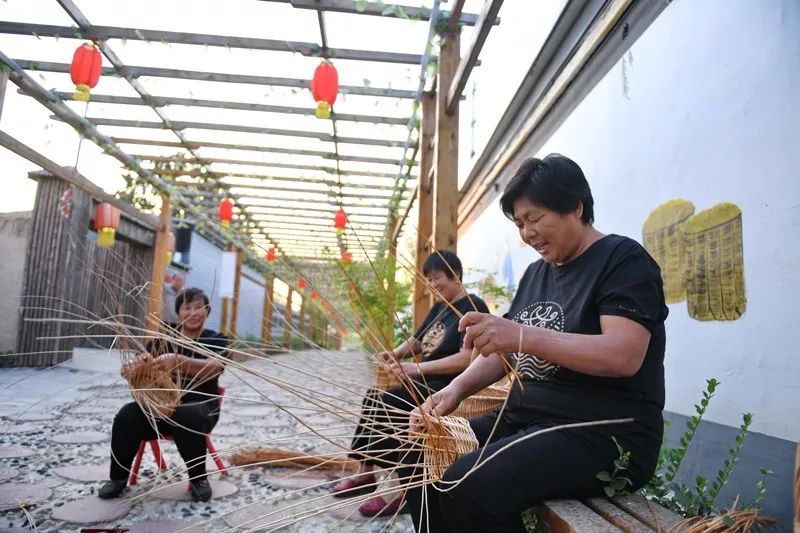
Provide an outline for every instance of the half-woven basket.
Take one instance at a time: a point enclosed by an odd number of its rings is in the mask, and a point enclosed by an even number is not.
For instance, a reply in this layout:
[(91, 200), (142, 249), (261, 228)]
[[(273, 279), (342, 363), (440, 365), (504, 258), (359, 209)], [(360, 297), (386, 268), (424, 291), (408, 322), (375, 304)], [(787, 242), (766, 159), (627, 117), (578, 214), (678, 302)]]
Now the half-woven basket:
[(423, 459), (426, 471), (426, 477), (431, 480), (438, 481), (443, 477), (445, 471), (462, 455), (476, 450), (478, 446), (478, 441), (467, 419), (447, 415), (446, 417), (430, 418), (426, 421), (426, 434), (423, 439)]
[(156, 419), (166, 419), (170, 417), (180, 403), (181, 391), (173, 379), (170, 371), (166, 370), (152, 358), (123, 362), (123, 374), (128, 381), (132, 397), (139, 405), (146, 414)]
[(474, 418), (486, 415), (500, 409), (509, 393), (511, 383), (507, 382), (502, 385), (492, 385), (468, 397), (461, 402), (451, 416), (466, 418)]

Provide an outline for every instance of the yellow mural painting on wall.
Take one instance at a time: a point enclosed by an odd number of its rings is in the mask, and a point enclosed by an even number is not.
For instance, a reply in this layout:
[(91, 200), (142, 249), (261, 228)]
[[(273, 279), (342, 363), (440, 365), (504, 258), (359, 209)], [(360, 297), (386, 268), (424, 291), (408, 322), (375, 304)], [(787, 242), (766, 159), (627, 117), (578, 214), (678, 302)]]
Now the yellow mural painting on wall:
[(664, 286), (665, 299), (667, 303), (677, 303), (686, 299), (686, 276), (684, 244), (684, 228), (686, 221), (695, 213), (695, 207), (689, 200), (675, 199), (662, 204), (652, 211), (643, 226), (643, 245), (661, 267)]
[(741, 210), (733, 203), (720, 203), (699, 213), (688, 220), (685, 225), (686, 290), (688, 312), (691, 317), (701, 321), (720, 320), (736, 320), (744, 313), (746, 304), (744, 281), (742, 222)]

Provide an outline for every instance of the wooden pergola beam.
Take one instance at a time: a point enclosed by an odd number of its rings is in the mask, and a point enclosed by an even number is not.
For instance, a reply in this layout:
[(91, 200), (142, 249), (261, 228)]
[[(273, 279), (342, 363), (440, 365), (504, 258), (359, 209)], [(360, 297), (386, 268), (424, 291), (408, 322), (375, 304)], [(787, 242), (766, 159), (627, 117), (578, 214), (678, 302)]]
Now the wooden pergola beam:
[(422, 56), (415, 54), (323, 47), (316, 43), (233, 36), (191, 33), (95, 25), (85, 29), (71, 27), (41, 24), (12, 22), (0, 22), (0, 33), (24, 35), (35, 35), (39, 37), (51, 37), (99, 40), (115, 39), (175, 44), (180, 44), (297, 53), (307, 57), (334, 58), (338, 60), (350, 60), (419, 65)]
[(293, 289), (291, 285), (289, 285), (287, 297), (284, 309), (284, 317), (283, 340), (283, 345), (288, 348), (290, 347), (292, 318), (292, 303)]
[[(163, 162), (174, 162), (203, 165), (222, 164), (303, 170), (319, 171), (329, 174), (337, 174), (336, 168), (319, 165), (304, 165), (292, 163), (267, 162), (220, 158), (205, 158), (191, 159), (174, 156), (157, 156), (142, 154), (131, 154), (132, 156), (144, 161)], [(396, 173), (349, 170), (341, 171), (341, 176), (356, 176), (389, 178), (396, 179)], [(202, 175), (201, 171), (195, 171), (184, 172), (180, 170), (164, 169), (152, 169), (153, 172), (163, 175)], [(380, 186), (388, 190), (392, 191), (393, 187)], [(362, 185), (371, 188), (376, 188), (372, 185)], [(287, 180), (296, 179), (286, 177)], [(347, 185), (351, 186), (363, 186), (361, 185)], [(412, 179), (416, 179), (412, 174)]]
[[(306, 222), (294, 222), (290, 220), (282, 220), (276, 221), (259, 219), (259, 222), (277, 230), (283, 229), (316, 228), (320, 227), (318, 223)], [(382, 235), (384, 231), (376, 228), (374, 229), (368, 228), (355, 228), (355, 234), (364, 235), (371, 237), (377, 237)]]
[[(383, 216), (377, 220), (366, 220), (357, 214), (355, 215), (348, 215), (348, 227), (352, 226), (357, 229), (366, 227), (371, 228), (384, 228)], [(275, 209), (266, 212), (262, 214), (258, 212), (254, 213), (254, 221), (269, 220), (264, 217), (274, 216), (287, 216), (297, 219), (297, 211), (289, 209), (287, 213), (283, 213)], [(332, 214), (328, 212), (324, 212), (327, 216), (316, 216), (312, 213), (304, 213), (302, 219), (309, 223), (313, 223), (317, 222), (330, 225), (333, 220)], [(368, 216), (366, 218), (378, 218)]]
[[(466, 55), (459, 63), (454, 79), (447, 89), (446, 109), (448, 114), (452, 114), (459, 102), (472, 70), (475, 66), (483, 46), (502, 6), (503, 0), (485, 0), (476, 28), (473, 40)], [(445, 90), (444, 86), (439, 90)]]
[[(154, 107), (162, 107), (170, 105), (252, 111), (308, 116), (315, 116), (315, 110), (308, 108), (262, 104), (188, 98), (157, 96), (151, 95), (146, 102), (137, 97), (92, 94), (91, 102), (130, 105), (144, 105)], [(395, 125), (407, 125), (407, 119), (399, 117), (337, 113), (333, 110), (330, 117), (343, 121), (361, 123), (371, 123)], [(74, 93), (58, 91), (54, 92), (63, 100), (74, 100)]]
[[(144, 139), (113, 137), (114, 141), (119, 144), (135, 144), (140, 145), (184, 148), (188, 147), (193, 148), (219, 148), (223, 149), (299, 155), (317, 156), (326, 159), (335, 159), (335, 153), (321, 151), (260, 146), (198, 141), (190, 141), (185, 144), (175, 142)], [(400, 159), (354, 156), (340, 156), (341, 161), (396, 165), (400, 163)], [(416, 165), (415, 161), (405, 163)]]
[[(196, 81), (204, 81), (286, 87), (301, 89), (307, 89), (310, 83), (308, 79), (274, 77), (240, 74), (234, 74), (161, 68), (157, 67), (131, 66), (125, 65), (126, 77), (134, 78), (147, 77), (169, 78)], [(414, 91), (375, 87), (353, 86), (340, 86), (340, 93), (365, 96), (409, 99), (413, 99), (417, 96)], [(20, 59), (14, 59), (23, 69), (46, 72), (69, 73), (70, 65), (66, 63)], [(102, 75), (112, 76), (117, 73), (114, 68), (104, 67)]]
[[(112, 126), (153, 129), (168, 129), (175, 130), (196, 129), (248, 133), (316, 139), (325, 142), (338, 142), (349, 144), (390, 147), (403, 147), (403, 141), (349, 137), (337, 137), (335, 140), (333, 135), (323, 132), (291, 130), (253, 126), (186, 121), (171, 121), (167, 124), (153, 121), (142, 121), (96, 117), (86, 117), (93, 123), (100, 126)], [(54, 120), (60, 120), (55, 116), (50, 116)]]
[[(429, 21), (431, 10), (424, 7), (415, 7), (403, 5), (395, 6), (403, 10), (405, 17), (401, 16), (398, 11), (384, 13), (387, 6), (384, 2), (367, 2), (363, 3), (350, 0), (261, 0), (276, 2), (289, 3), (295, 8), (327, 11), (352, 14), (387, 17), (392, 18), (408, 18), (423, 21)], [(477, 22), (477, 14), (461, 13), (458, 22), (470, 26)]]
[[(392, 197), (385, 195), (362, 193), (340, 193), (327, 190), (294, 188), (271, 185), (256, 185), (234, 184), (226, 183), (228, 189), (245, 189), (263, 191), (292, 192), (302, 194), (318, 194), (330, 196), (336, 196), (344, 198), (352, 198), (356, 199), (367, 198), (388, 201)], [(241, 198), (257, 198), (272, 199), (276, 197), (257, 193), (249, 193), (237, 192), (237, 196)], [(209, 191), (200, 191), (200, 194), (217, 197), (217, 194)]]

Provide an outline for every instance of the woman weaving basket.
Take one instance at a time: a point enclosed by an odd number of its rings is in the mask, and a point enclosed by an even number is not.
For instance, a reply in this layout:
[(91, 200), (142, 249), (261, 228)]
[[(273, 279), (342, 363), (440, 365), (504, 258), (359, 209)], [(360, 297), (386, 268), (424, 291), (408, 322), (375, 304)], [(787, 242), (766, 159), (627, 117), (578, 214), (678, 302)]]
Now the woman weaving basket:
[[(480, 313), (469, 313), (460, 320), (459, 330), (466, 330), (464, 346), (482, 355), (450, 384), (427, 399), (411, 417), (412, 430), (422, 431), (431, 421), (453, 412), (462, 400), (506, 375), (505, 357), (522, 379), (514, 382), (504, 411), (468, 421), (479, 444), (478, 449), (460, 456), (446, 471), (438, 484), (407, 490), (408, 505), (418, 532), (525, 532), (520, 513), (545, 499), (603, 496), (603, 482), (596, 477), (599, 472), (612, 470), (619, 453), (612, 437), (630, 454), (629, 491), (639, 488), (652, 476), (657, 460), (663, 432), (665, 321), (667, 315), (659, 266), (640, 245), (627, 237), (602, 234), (593, 227), (593, 197), (580, 166), (564, 156), (552, 155), (525, 161), (506, 187), (499, 203), (505, 215), (518, 227), (522, 240), (542, 256), (525, 271), (506, 319)], [(564, 424), (630, 418), (633, 422), (564, 429), (525, 438), (538, 430)], [(400, 475), (412, 487), (419, 487), (419, 453), (397, 457), (409, 465)]]
[[(479, 297), (466, 293), (461, 282), (462, 265), (455, 253), (448, 251), (432, 253), (423, 264), (423, 273), (431, 290), (438, 300), (412, 337), (393, 350), (378, 353), (374, 357), (379, 365), (387, 365), (398, 379), (390, 389), (371, 388), (364, 397), (361, 419), (353, 437), (350, 456), (362, 462), (360, 474), (343, 480), (332, 489), (334, 496), (351, 496), (375, 490), (376, 486), (375, 467), (392, 465), (383, 461), (381, 457), (396, 452), (397, 442), (389, 437), (397, 426), (406, 426), (408, 419), (407, 413), (432, 393), (444, 387), (470, 364), (470, 351), (462, 348), (463, 334), (458, 333), (458, 322), (461, 316), (470, 311), (488, 312), (488, 307)], [(389, 502), (379, 495), (362, 503), (358, 511), (367, 516), (394, 514), (403, 501), (401, 496)], [(402, 363), (398, 361), (421, 353), (423, 361)]]
[[(207, 501), (213, 493), (206, 477), (206, 448), (205, 435), (211, 431), (219, 417), (218, 377), (224, 366), (217, 360), (208, 356), (209, 351), (227, 357), (228, 338), (223, 335), (203, 327), (210, 311), (209, 299), (201, 289), (189, 288), (179, 293), (175, 300), (175, 309), (180, 321), (178, 325), (171, 325), (170, 337), (149, 342), (147, 348), (148, 354), (142, 354), (131, 362), (123, 364), (122, 375), (132, 383), (132, 393), (137, 400), (123, 406), (115, 418), (112, 426), (110, 480), (103, 485), (97, 494), (105, 499), (118, 497), (126, 486), (131, 466), (141, 441), (156, 439), (164, 435), (171, 435), (188, 469), (191, 495), (194, 501)], [(135, 384), (134, 378), (144, 370), (167, 381), (166, 386), (151, 378), (150, 385)], [(164, 399), (171, 391), (176, 393), (173, 405), (165, 405), (169, 401)], [(149, 405), (145, 396), (151, 392), (154, 398)]]

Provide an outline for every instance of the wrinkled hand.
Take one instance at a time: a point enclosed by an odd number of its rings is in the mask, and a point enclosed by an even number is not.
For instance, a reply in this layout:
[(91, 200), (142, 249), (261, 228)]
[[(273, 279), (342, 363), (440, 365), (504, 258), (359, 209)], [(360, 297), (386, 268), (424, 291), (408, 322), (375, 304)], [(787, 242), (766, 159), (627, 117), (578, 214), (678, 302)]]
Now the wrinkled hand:
[(121, 375), (124, 379), (128, 379), (132, 370), (140, 364), (152, 359), (152, 357), (149, 353), (143, 352), (145, 353), (141, 353), (131, 360), (122, 364), (121, 371)]
[(411, 377), (419, 375), (420, 373), (419, 365), (416, 363), (403, 363), (393, 360), (386, 365), (388, 368), (401, 382)]
[(461, 402), (462, 398), (454, 386), (451, 384), (430, 396), (421, 405), (410, 412), (409, 425), (412, 432), (421, 432), (425, 431), (425, 420), (429, 417), (439, 417), (448, 415), (454, 411)]
[(377, 364), (382, 365), (388, 365), (396, 360), (394, 356), (393, 352), (386, 350), (373, 354), (373, 359)]
[(520, 330), (523, 326), (510, 320), (483, 313), (473, 312), (467, 312), (459, 322), (459, 331), (466, 331), (464, 342), (464, 348), (474, 348), (482, 355), (489, 355), (495, 353), (506, 353), (518, 351)]
[(164, 370), (168, 371), (172, 371), (175, 367), (179, 365), (181, 361), (181, 355), (174, 353), (167, 353), (156, 357), (156, 361)]

